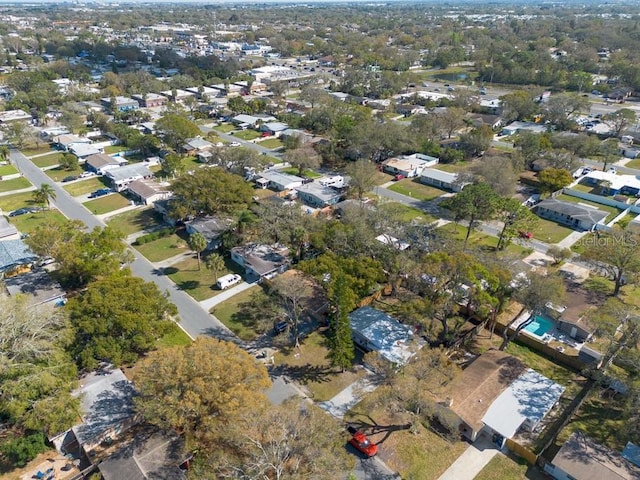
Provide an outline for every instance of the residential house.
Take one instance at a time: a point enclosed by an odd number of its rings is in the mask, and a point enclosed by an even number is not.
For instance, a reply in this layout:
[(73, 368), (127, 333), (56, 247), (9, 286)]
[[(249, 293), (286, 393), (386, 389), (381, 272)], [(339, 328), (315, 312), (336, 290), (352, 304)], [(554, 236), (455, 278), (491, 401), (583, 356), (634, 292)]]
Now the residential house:
[(311, 134), (302, 130), (296, 129), (292, 129), (288, 128), (280, 133), (280, 137), (284, 140), (290, 137), (299, 137), (302, 144), (308, 143), (315, 137)]
[(191, 87), (184, 89), (188, 92), (196, 96), (200, 100), (207, 98), (215, 97), (219, 95), (219, 90), (206, 86), (202, 86), (198, 87)]
[(372, 202), (368, 199), (359, 200), (357, 199), (347, 199), (337, 203), (333, 206), (334, 214), (339, 218), (348, 213), (351, 212), (355, 214), (360, 214), (361, 211), (365, 209), (368, 211), (374, 211), (375, 207)]
[(232, 97), (240, 95), (242, 91), (242, 87), (238, 85), (232, 84), (227, 85), (223, 84), (217, 84), (209, 86), (218, 92), (218, 96), (227, 96)]
[(390, 246), (399, 251), (403, 251), (410, 248), (410, 244), (402, 241), (390, 235), (386, 234), (380, 234), (375, 239), (382, 244)]
[(630, 87), (618, 87), (604, 96), (609, 100), (621, 103), (624, 103), (626, 99), (632, 96), (634, 92), (634, 89)]
[(515, 121), (502, 128), (501, 135), (511, 136), (519, 132), (525, 131), (538, 134), (545, 133), (547, 130), (547, 126), (543, 124), (539, 124), (530, 122)]
[[(188, 98), (196, 98), (194, 93), (179, 89), (175, 89), (175, 93), (173, 90), (161, 91), (160, 93), (166, 97), (171, 101), (175, 103), (180, 103), (184, 102)], [(176, 97), (174, 99), (174, 92)]]
[(148, 93), (146, 94), (136, 94), (132, 95), (132, 99), (136, 100), (138, 102), (139, 106), (145, 108), (162, 107), (166, 105), (168, 101), (166, 96), (154, 93)]
[(594, 186), (602, 186), (608, 195), (615, 195), (619, 194), (628, 195), (636, 195), (640, 194), (640, 179), (634, 175), (626, 174), (619, 175), (611, 172), (604, 172), (597, 169), (586, 174), (581, 181), (582, 182)]
[(580, 431), (575, 431), (555, 455), (551, 461), (544, 466), (544, 472), (556, 480), (640, 480), (640, 468), (620, 454), (598, 443), (586, 436)]
[[(107, 111), (114, 112), (114, 111), (121, 112), (126, 112), (138, 109), (140, 105), (137, 100), (129, 97), (117, 96), (112, 98), (108, 97), (101, 98), (101, 103)], [(115, 102), (115, 105), (112, 105), (112, 102)]]
[(121, 157), (113, 157), (103, 153), (93, 154), (86, 158), (85, 164), (88, 170), (97, 174), (98, 175), (103, 175), (109, 170), (120, 167), (127, 164), (127, 161)]
[(250, 115), (243, 114), (239, 114), (231, 118), (231, 123), (242, 128), (256, 128), (260, 121), (260, 118)]
[(355, 344), (366, 351), (377, 351), (382, 357), (395, 364), (404, 365), (418, 349), (418, 345), (414, 343), (414, 333), (411, 327), (401, 323), (389, 315), (370, 306), (364, 306), (350, 313), (349, 317), (352, 333), (352, 338)]
[(1, 111), (0, 114), (0, 125), (5, 125), (9, 123), (17, 122), (22, 121), (32, 121), (32, 115), (20, 109), (15, 110)]
[(298, 188), (304, 184), (304, 179), (300, 177), (283, 173), (276, 170), (269, 170), (260, 173), (258, 178), (256, 180), (256, 186), (263, 188), (268, 188), (277, 191), (284, 191)]
[(5, 288), (10, 296), (22, 295), (27, 298), (27, 305), (32, 306), (43, 305), (47, 304), (60, 306), (66, 303), (66, 294), (58, 282), (52, 278), (46, 270), (36, 270), (30, 272), (17, 275), (4, 280)]
[(469, 183), (458, 181), (458, 174), (447, 172), (434, 168), (425, 168), (420, 175), (420, 182), (426, 185), (429, 185), (441, 189), (456, 192), (460, 191)]
[(114, 189), (119, 192), (125, 190), (131, 182), (138, 180), (153, 178), (153, 173), (146, 165), (140, 164), (132, 164), (108, 170), (105, 175), (110, 181)]
[(531, 369), (518, 359), (504, 352), (496, 350), (490, 350), (477, 358), (458, 376), (448, 384), (439, 401), (439, 413), (445, 411), (449, 418), (451, 413), (455, 414), (461, 434), (474, 442), (482, 432), (502, 449), (508, 439), (513, 439), (520, 430), (534, 431), (549, 412), (557, 403), (565, 388)]
[(0, 214), (0, 240), (13, 239), (19, 238), (19, 233), (16, 227), (10, 223), (6, 217)]
[(151, 205), (158, 201), (167, 199), (171, 197), (172, 193), (169, 188), (169, 185), (165, 183), (160, 183), (147, 179), (140, 180), (133, 180), (127, 187), (128, 193), (138, 202), (145, 205)]
[(13, 239), (0, 241), (0, 274), (6, 277), (14, 272), (23, 268), (29, 270), (34, 263), (38, 260), (38, 256), (34, 254), (26, 244), (20, 239)]
[(145, 480), (149, 479), (160, 480), (187, 480), (186, 473), (180, 468), (190, 456), (184, 453), (185, 443), (178, 435), (158, 431), (150, 427), (142, 429), (137, 428), (134, 436), (123, 443), (120, 448), (98, 464), (98, 469), (103, 480)]
[(200, 137), (196, 137), (194, 138), (188, 139), (182, 147), (184, 152), (189, 155), (197, 155), (202, 152), (209, 151), (213, 148), (213, 144), (204, 139)]
[(81, 137), (71, 134), (60, 134), (53, 137), (52, 140), (52, 146), (59, 150), (65, 151), (69, 151), (70, 147), (75, 144), (90, 144), (92, 143), (91, 139), (85, 137)]
[(271, 122), (260, 125), (259, 131), (267, 133), (273, 136), (279, 136), (288, 129), (288, 125), (284, 123), (278, 122)]
[(237, 81), (239, 82), (234, 82), (233, 86), (237, 86), (241, 88), (241, 92), (247, 95), (255, 95), (259, 93), (267, 91), (268, 86), (264, 83), (257, 81), (255, 81), (250, 84), (246, 81)]
[(172, 216), (171, 211), (171, 206), (172, 198), (167, 198), (169, 199), (159, 200), (153, 203), (153, 207), (156, 212), (162, 217), (163, 222), (174, 227), (179, 219)]
[(78, 157), (79, 161), (85, 161), (89, 156), (104, 153), (104, 148), (90, 144), (84, 143), (75, 143), (70, 145), (68, 151), (72, 153)]
[(80, 388), (73, 392), (74, 396), (80, 398), (82, 414), (82, 421), (63, 434), (51, 439), (58, 450), (64, 452), (79, 449), (91, 460), (94, 450), (105, 441), (114, 441), (120, 435), (138, 422), (133, 403), (133, 399), (136, 394), (133, 384), (126, 378), (122, 370), (106, 367), (99, 371), (93, 372), (80, 379)]
[(566, 225), (577, 230), (590, 230), (599, 224), (603, 224), (609, 213), (594, 207), (564, 201), (553, 198), (548, 198), (539, 203), (536, 207), (536, 214), (541, 217), (546, 219)]
[(273, 245), (257, 244), (253, 243), (247, 245), (235, 247), (231, 249), (231, 259), (245, 269), (245, 273), (249, 282), (254, 281), (259, 281), (263, 278), (269, 279), (280, 273), (282, 273), (288, 269), (290, 262), (289, 251), (287, 247), (280, 245)]
[(214, 250), (220, 247), (222, 234), (232, 229), (234, 223), (232, 219), (228, 218), (205, 217), (185, 222), (186, 232), (190, 235), (196, 233), (202, 234), (207, 240), (207, 245), (206, 250)]
[(419, 176), (425, 168), (436, 166), (440, 159), (431, 156), (419, 154), (414, 154), (409, 156), (389, 158), (382, 163), (382, 168), (384, 172), (394, 175), (401, 175), (406, 178), (411, 178)]
[(300, 200), (311, 207), (320, 208), (337, 204), (342, 199), (343, 194), (331, 187), (315, 182), (311, 182), (295, 188), (297, 192)]
[(487, 114), (471, 113), (466, 116), (476, 128), (484, 125), (488, 126), (492, 129), (498, 129), (502, 124), (502, 119), (499, 115), (491, 114)]

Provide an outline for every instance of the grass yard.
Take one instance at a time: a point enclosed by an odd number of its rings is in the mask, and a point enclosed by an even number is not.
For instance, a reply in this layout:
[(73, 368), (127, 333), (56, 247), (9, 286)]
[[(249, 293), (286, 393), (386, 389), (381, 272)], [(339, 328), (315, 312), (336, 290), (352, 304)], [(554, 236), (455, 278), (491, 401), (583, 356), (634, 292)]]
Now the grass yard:
[(33, 201), (33, 192), (24, 192), (10, 195), (0, 196), (0, 209), (4, 212), (8, 212), (23, 207), (36, 205)]
[(195, 156), (187, 156), (182, 159), (182, 163), (184, 167), (185, 171), (189, 171), (194, 170), (198, 168), (203, 165), (203, 163), (199, 162)]
[(177, 325), (170, 331), (156, 341), (156, 345), (159, 347), (167, 347), (186, 346), (190, 345), (192, 341), (188, 335)]
[(543, 218), (537, 218), (537, 226), (532, 231), (533, 237), (541, 241), (549, 243), (558, 243), (575, 230)]
[(133, 233), (145, 230), (159, 225), (158, 214), (153, 208), (132, 210), (119, 214), (108, 219), (108, 224), (112, 227), (118, 230), (127, 236)]
[(225, 269), (217, 273), (217, 279), (214, 272), (205, 267), (205, 257), (202, 258), (200, 271), (198, 270), (197, 259), (194, 254), (193, 258), (188, 258), (165, 269), (165, 273), (179, 288), (187, 293), (197, 301), (201, 301), (212, 297), (222, 292), (215, 286), (218, 277), (219, 278), (230, 273), (240, 273), (244, 270), (238, 266), (228, 258), (225, 257)]
[[(309, 169), (308, 169), (303, 172), (303, 176), (307, 178), (315, 179), (317, 178), (321, 178), (323, 175)], [(299, 174), (298, 168), (294, 167), (287, 167), (289, 168), (281, 169), (280, 172), (292, 175), (298, 176)]]
[(271, 149), (275, 149), (279, 148), (283, 146), (283, 144), (281, 140), (277, 138), (268, 138), (258, 143), (260, 144), (259, 145), (265, 148)]
[(107, 213), (130, 205), (130, 200), (125, 197), (120, 193), (108, 195), (82, 204), (93, 213), (99, 215)]
[(639, 158), (632, 160), (624, 165), (626, 166), (625, 167), (636, 169), (640, 169), (640, 158)]
[(389, 216), (398, 219), (403, 222), (419, 221), (425, 223), (430, 223), (436, 220), (436, 218), (419, 209), (395, 202), (384, 202), (381, 206)]
[(408, 412), (402, 412), (392, 415), (380, 406), (379, 390), (368, 395), (358, 404), (347, 413), (344, 420), (356, 425), (368, 435), (378, 445), (379, 451), (378, 455), (391, 468), (400, 473), (400, 477), (415, 480), (431, 480), (436, 479), (468, 448), (468, 443), (460, 441), (449, 441), (419, 423), (413, 430), (409, 430), (409, 426), (416, 419)]
[(9, 164), (5, 165), (0, 165), (0, 177), (1, 177), (14, 174), (19, 173), (19, 172), (13, 165)]
[(243, 340), (248, 341), (254, 339), (260, 332), (256, 331), (256, 325), (251, 322), (248, 322), (239, 315), (240, 305), (251, 300), (254, 295), (261, 295), (266, 296), (261, 286), (255, 285), (248, 289), (233, 296), (227, 300), (217, 305), (211, 309), (210, 313), (214, 315), (228, 328)]
[(62, 153), (56, 152), (58, 153), (53, 153), (46, 155), (34, 158), (30, 161), (40, 168), (51, 167), (59, 164)]
[(112, 145), (110, 146), (106, 146), (104, 149), (104, 153), (108, 155), (128, 150), (128, 148), (124, 146), (120, 145)]
[(527, 463), (521, 459), (516, 460), (508, 457), (500, 453), (498, 453), (480, 472), (473, 480), (493, 480), (497, 479), (504, 480), (523, 480), (527, 478), (526, 475), (528, 467)]
[(139, 246), (135, 246), (136, 250), (140, 252), (144, 256), (151, 262), (157, 262), (162, 261), (179, 254), (189, 251), (185, 241), (176, 234), (170, 235)]
[[(487, 249), (495, 251), (498, 239), (497, 238), (486, 234), (476, 230), (472, 230), (470, 234), (467, 246), (469, 248), (474, 248)], [(465, 226), (458, 224), (452, 222), (442, 226), (437, 230), (441, 233), (444, 232), (449, 239), (455, 239), (463, 243), (468, 229)]]
[(314, 401), (327, 401), (358, 379), (364, 377), (365, 371), (361, 368), (351, 368), (343, 373), (331, 367), (327, 357), (328, 349), (326, 345), (326, 336), (320, 331), (315, 331), (303, 340), (299, 349), (291, 348), (284, 348), (275, 354), (275, 364), (283, 367), (286, 374), (309, 391)]
[(0, 181), (0, 192), (8, 192), (25, 188), (31, 187), (33, 185), (24, 177), (19, 177), (12, 179), (8, 180)]
[(107, 183), (103, 179), (103, 177), (91, 177), (91, 178), (83, 180), (68, 184), (63, 187), (70, 195), (76, 197), (76, 196), (85, 195), (102, 188), (106, 187)]
[(234, 136), (242, 140), (248, 141), (253, 140), (260, 137), (260, 133), (254, 130), (248, 130), (242, 130), (235, 133), (234, 132)]
[(77, 168), (70, 170), (63, 169), (58, 167), (43, 172), (54, 181), (57, 182), (61, 181), (64, 178), (68, 176), (78, 176), (85, 171), (80, 165)]
[(424, 201), (432, 200), (446, 193), (445, 191), (419, 183), (417, 179), (403, 179), (388, 187), (389, 190)]
[(62, 224), (68, 221), (66, 217), (59, 211), (54, 209), (12, 217), (10, 218), (10, 222), (22, 233), (30, 233), (38, 226), (47, 222), (53, 222)]
[(226, 123), (217, 126), (213, 128), (214, 130), (219, 131), (223, 133), (228, 133), (233, 131), (237, 129), (234, 125)]
[(52, 151), (51, 147), (47, 144), (43, 144), (38, 146), (34, 145), (31, 145), (22, 149), (21, 148), (21, 153), (27, 157), (35, 155), (47, 153)]
[(439, 163), (433, 168), (447, 172), (454, 173), (463, 172), (467, 170), (471, 166), (471, 162), (466, 161), (462, 162), (447, 164), (443, 164)]

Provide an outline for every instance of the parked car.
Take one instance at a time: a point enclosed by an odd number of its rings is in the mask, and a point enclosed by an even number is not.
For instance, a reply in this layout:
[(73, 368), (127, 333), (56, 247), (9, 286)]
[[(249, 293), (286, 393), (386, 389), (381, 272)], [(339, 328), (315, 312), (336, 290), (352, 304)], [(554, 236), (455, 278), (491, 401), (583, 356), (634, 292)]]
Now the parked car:
[(79, 178), (76, 176), (70, 175), (72, 176), (67, 176), (62, 179), (62, 182), (68, 182), (73, 181)]
[(607, 169), (607, 173), (617, 174), (615, 173), (617, 173), (617, 169), (614, 167), (610, 167)]
[(393, 179), (394, 181), (398, 181), (404, 179), (405, 177), (405, 176), (401, 174), (396, 174), (398, 175), (395, 175)]
[(9, 213), (8, 217), (14, 217), (30, 213), (35, 213), (43, 210), (42, 207), (24, 207), (15, 210)]
[(353, 446), (359, 451), (368, 457), (371, 457), (377, 454), (378, 449), (376, 445), (370, 441), (366, 435), (353, 427), (349, 427), (348, 430), (352, 435), (352, 438), (348, 442)]
[(221, 277), (217, 280), (217, 287), (221, 290), (223, 290), (240, 282), (241, 282), (242, 278), (239, 274), (229, 274)]
[(279, 321), (274, 324), (274, 334), (276, 335), (282, 333), (287, 330), (287, 325), (288, 325), (286, 321), (282, 320), (283, 321)]
[(272, 136), (271, 132), (266, 131), (261, 133), (261, 137), (263, 138)]
[(80, 176), (80, 178), (85, 178), (89, 177), (97, 175), (96, 174), (96, 173), (88, 171), (84, 171)]
[(109, 188), (103, 188), (92, 192), (89, 196), (89, 198), (94, 198), (101, 197), (107, 195), (113, 191)]
[(526, 231), (520, 231), (518, 232), (520, 237), (526, 239), (531, 239), (533, 236), (534, 235), (530, 232)]
[(228, 145), (231, 147), (238, 147), (242, 145), (238, 142), (232, 142)]

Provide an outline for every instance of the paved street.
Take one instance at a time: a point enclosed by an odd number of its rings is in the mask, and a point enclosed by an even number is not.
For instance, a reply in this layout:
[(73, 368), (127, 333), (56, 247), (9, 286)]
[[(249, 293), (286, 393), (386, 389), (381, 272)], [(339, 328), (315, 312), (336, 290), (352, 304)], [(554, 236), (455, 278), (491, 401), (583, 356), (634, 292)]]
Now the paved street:
[[(178, 309), (180, 317), (180, 327), (193, 338), (203, 334), (237, 342), (238, 340), (220, 321), (201, 308), (199, 304), (184, 292), (180, 290), (167, 278), (159, 274), (153, 264), (147, 260), (134, 249), (131, 249), (135, 259), (130, 266), (133, 274), (147, 281), (154, 282), (160, 290), (168, 292), (171, 300)], [(53, 203), (66, 217), (82, 221), (88, 228), (92, 229), (98, 226), (102, 227), (106, 225), (69, 195), (60, 185), (55, 183), (19, 151), (12, 149), (10, 155), (11, 161), (31, 183), (38, 187), (43, 183), (51, 184), (56, 193), (56, 199)]]

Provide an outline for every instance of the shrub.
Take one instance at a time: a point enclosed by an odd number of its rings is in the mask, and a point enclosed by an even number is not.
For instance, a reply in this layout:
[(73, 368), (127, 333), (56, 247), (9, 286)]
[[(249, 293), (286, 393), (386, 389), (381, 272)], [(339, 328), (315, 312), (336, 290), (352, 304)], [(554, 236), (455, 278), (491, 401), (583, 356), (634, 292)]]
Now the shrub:
[(148, 234), (143, 235), (139, 237), (134, 241), (134, 245), (142, 245), (158, 239), (163, 238), (169, 236), (175, 232), (173, 228), (167, 227), (169, 228), (164, 228), (153, 232)]
[(45, 435), (41, 432), (38, 432), (20, 437), (10, 439), (4, 442), (0, 447), (0, 451), (8, 460), (16, 468), (24, 467), (27, 463), (33, 459), (39, 454), (47, 450), (48, 448), (45, 442)]

